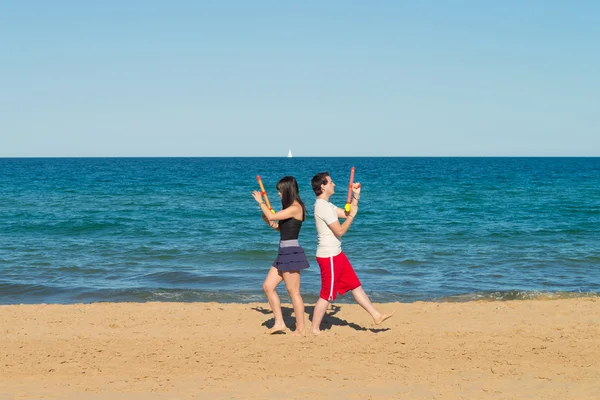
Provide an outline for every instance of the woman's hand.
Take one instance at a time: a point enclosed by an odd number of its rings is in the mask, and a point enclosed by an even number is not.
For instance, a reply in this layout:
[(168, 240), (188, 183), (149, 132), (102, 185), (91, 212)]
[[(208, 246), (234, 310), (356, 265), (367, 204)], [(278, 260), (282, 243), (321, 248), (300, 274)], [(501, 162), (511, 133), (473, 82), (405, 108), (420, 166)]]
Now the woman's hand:
[(265, 215), (264, 213), (260, 215), (265, 223), (266, 223), (272, 228), (276, 230), (278, 229), (278, 224), (274, 221), (269, 221)]
[(354, 197), (356, 197), (356, 198), (360, 197), (361, 185), (361, 184), (357, 182), (358, 183), (353, 183), (352, 190)]
[(255, 190), (255, 191), (252, 192), (252, 195), (257, 203), (259, 204), (264, 201), (263, 200), (262, 197), (261, 192)]

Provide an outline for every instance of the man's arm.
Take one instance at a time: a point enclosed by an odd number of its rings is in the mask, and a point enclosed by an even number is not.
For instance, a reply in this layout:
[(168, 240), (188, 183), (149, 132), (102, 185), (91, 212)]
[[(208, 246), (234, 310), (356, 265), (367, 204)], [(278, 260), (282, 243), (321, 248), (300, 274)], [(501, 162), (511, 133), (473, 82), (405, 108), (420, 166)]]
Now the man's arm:
[(360, 186), (356, 187), (357, 186), (355, 183), (353, 190), (353, 195), (351, 203), (350, 212), (346, 214), (345, 210), (336, 207), (336, 213), (339, 218), (345, 218), (344, 224), (340, 224), (338, 220), (328, 225), (334, 234), (339, 237), (343, 236), (347, 232), (355, 217), (358, 211), (358, 200), (360, 196)]
[(338, 218), (342, 219), (346, 219), (348, 216), (344, 209), (340, 208), (336, 208), (336, 214)]
[(349, 214), (354, 213), (355, 216), (358, 210), (358, 201), (360, 197), (360, 183), (355, 183), (352, 190), (353, 194), (352, 199), (350, 205), (350, 212), (348, 213), (343, 209), (339, 208), (336, 207), (336, 213), (338, 218), (346, 218), (350, 215)]
[(337, 208), (336, 211), (337, 215), (341, 218), (346, 218), (342, 225), (337, 220), (328, 225), (334, 234), (338, 237), (342, 237), (347, 232), (355, 217), (358, 211), (358, 206), (354, 199), (351, 206), (350, 214), (346, 214), (344, 210)]
[(350, 215), (347, 216), (350, 217), (346, 219), (343, 224), (340, 224), (339, 221), (334, 221), (332, 224), (328, 225), (329, 227), (332, 231), (337, 237), (342, 237), (348, 230), (354, 218)]

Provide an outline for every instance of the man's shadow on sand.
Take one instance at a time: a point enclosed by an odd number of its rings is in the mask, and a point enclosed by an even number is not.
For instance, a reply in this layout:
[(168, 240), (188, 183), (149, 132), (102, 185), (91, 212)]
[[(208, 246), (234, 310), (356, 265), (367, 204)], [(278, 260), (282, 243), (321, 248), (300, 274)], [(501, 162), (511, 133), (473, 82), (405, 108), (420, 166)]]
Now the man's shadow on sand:
[[(321, 330), (330, 330), (334, 326), (347, 326), (358, 331), (369, 331), (373, 333), (377, 333), (390, 330), (392, 328), (366, 328), (359, 325), (345, 320), (335, 316), (341, 309), (341, 306), (331, 304), (321, 322)], [(289, 329), (296, 330), (296, 324), (295, 317), (292, 317), (293, 309), (294, 308), (281, 306), (284, 322)], [(258, 305), (251, 309), (266, 315), (273, 314), (271, 310)], [(314, 310), (314, 306), (305, 306), (305, 313), (309, 313), (309, 321), (312, 321), (312, 317)], [(272, 318), (260, 324), (270, 329), (274, 326), (274, 318)]]

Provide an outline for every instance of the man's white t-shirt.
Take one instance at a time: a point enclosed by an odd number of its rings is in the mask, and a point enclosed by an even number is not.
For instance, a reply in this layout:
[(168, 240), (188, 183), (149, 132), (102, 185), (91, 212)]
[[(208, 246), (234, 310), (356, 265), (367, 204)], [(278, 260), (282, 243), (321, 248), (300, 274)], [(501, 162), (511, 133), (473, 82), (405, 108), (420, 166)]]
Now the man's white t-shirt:
[(314, 206), (314, 215), (317, 233), (318, 233), (318, 243), (316, 256), (324, 258), (335, 256), (341, 253), (341, 239), (335, 235), (328, 225), (338, 220), (336, 209), (338, 208), (332, 203), (322, 199), (317, 199)]

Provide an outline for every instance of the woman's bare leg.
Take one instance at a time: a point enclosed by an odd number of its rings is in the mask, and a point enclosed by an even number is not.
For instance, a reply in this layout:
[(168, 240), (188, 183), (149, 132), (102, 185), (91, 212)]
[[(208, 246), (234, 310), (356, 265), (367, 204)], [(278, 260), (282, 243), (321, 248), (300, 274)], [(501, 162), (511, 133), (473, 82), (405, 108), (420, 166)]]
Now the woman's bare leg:
[(268, 332), (269, 334), (284, 332), (286, 327), (283, 319), (279, 297), (275, 289), (283, 279), (278, 270), (272, 266), (267, 275), (263, 284), (263, 289), (267, 297), (269, 304), (274, 315), (275, 324)]
[(283, 279), (291, 299), (296, 320), (296, 327), (295, 334), (303, 335), (305, 330), (304, 305), (300, 292), (300, 283), (301, 279), (299, 271), (292, 271), (288, 272), (283, 272)]

